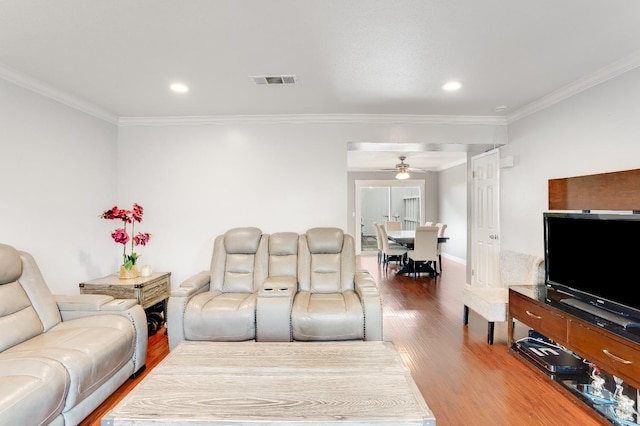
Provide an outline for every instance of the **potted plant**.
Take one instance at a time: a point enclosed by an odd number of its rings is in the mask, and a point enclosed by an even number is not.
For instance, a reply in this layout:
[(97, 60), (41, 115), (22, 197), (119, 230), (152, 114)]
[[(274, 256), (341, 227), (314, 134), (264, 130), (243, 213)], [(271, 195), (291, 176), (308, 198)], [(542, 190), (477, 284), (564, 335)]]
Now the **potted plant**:
[[(115, 229), (110, 235), (116, 243), (123, 245), (123, 263), (120, 268), (120, 273), (119, 277), (122, 279), (128, 279), (137, 278), (139, 274), (136, 264), (139, 257), (134, 251), (134, 246), (146, 246), (152, 234), (139, 232), (134, 235), (135, 222), (141, 223), (143, 214), (143, 207), (134, 202), (132, 210), (127, 210), (114, 206), (110, 209), (103, 212), (99, 217), (103, 219), (114, 220), (122, 220), (122, 227)], [(131, 238), (127, 230), (127, 226), (131, 224)], [(131, 242), (129, 254), (127, 252), (127, 243)]]

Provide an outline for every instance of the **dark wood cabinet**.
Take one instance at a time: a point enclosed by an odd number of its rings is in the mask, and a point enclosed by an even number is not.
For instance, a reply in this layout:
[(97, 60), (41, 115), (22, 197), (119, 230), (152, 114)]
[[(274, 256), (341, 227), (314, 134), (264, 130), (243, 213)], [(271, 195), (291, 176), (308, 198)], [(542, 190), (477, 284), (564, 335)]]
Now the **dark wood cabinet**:
[[(519, 356), (519, 352), (514, 337), (514, 324), (516, 320), (534, 331), (539, 333), (591, 363), (607, 374), (622, 379), (628, 393), (636, 393), (640, 385), (640, 334), (635, 335), (636, 330), (626, 330), (619, 326), (608, 322), (594, 315), (569, 306), (564, 306), (556, 301), (568, 297), (544, 286), (523, 286), (511, 286), (509, 290), (508, 327), (508, 347), (510, 352)], [(592, 409), (594, 416), (602, 416), (589, 400), (578, 393), (567, 378), (557, 374), (553, 374), (529, 362), (525, 355), (521, 359), (538, 370), (543, 372), (561, 389), (567, 392), (576, 403)], [(587, 384), (590, 379), (586, 371), (582, 376)]]
[(604, 323), (588, 313), (578, 316), (577, 310), (568, 307), (564, 310), (547, 302), (554, 300), (554, 296), (547, 293), (554, 291), (543, 286), (534, 298), (527, 294), (533, 294), (530, 288), (535, 286), (512, 286), (509, 291), (509, 347), (513, 346), (513, 319), (517, 320), (596, 365), (601, 369), (620, 378), (625, 382), (636, 388), (640, 388), (640, 344), (627, 337), (621, 336), (625, 333), (620, 326), (620, 334), (603, 328), (598, 325)]
[(600, 367), (606, 371), (619, 377), (636, 388), (640, 387), (640, 346), (588, 324), (578, 320), (569, 320), (569, 344), (572, 350)]
[[(567, 318), (557, 311), (548, 307), (543, 303), (517, 292), (510, 292), (509, 297), (509, 313), (512, 318), (516, 318), (533, 329), (543, 334), (553, 340), (561, 344), (567, 343)], [(512, 333), (510, 333), (510, 339), (512, 339)]]

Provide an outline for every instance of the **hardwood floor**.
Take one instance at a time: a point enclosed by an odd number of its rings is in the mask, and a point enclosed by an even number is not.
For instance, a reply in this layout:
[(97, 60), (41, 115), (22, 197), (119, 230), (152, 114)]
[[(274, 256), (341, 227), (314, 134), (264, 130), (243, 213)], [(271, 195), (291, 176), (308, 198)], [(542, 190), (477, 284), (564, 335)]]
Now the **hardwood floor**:
[[(486, 343), (487, 322), (471, 311), (468, 328), (462, 325), (462, 287), (465, 281), (465, 266), (443, 257), (443, 273), (437, 279), (424, 276), (414, 281), (412, 277), (396, 276), (393, 263), (386, 274), (379, 266), (375, 255), (359, 256), (358, 267), (369, 270), (377, 279), (382, 296), (385, 340), (393, 342), (411, 371), (417, 385), (435, 416), (438, 426), (453, 425), (584, 425), (609, 424), (581, 408), (581, 403), (558, 390), (544, 377), (506, 351), (507, 324), (496, 324), (494, 346)], [(138, 378), (128, 381), (84, 421), (81, 425), (100, 425), (100, 419), (144, 377), (144, 373)], [(168, 354), (168, 343), (164, 331), (150, 337), (146, 374)], [(517, 323), (516, 333), (524, 336), (527, 330)]]

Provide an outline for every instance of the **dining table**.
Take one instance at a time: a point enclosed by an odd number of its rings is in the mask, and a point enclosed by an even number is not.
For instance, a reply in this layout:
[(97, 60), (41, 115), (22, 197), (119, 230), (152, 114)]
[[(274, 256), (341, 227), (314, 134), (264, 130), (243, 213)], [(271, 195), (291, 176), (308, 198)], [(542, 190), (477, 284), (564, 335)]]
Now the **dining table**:
[[(404, 245), (408, 247), (413, 247), (415, 239), (415, 230), (396, 230), (394, 231), (387, 231), (389, 239), (399, 244)], [(445, 243), (448, 241), (449, 237), (438, 237), (438, 243)]]
[[(386, 232), (390, 240), (407, 247), (412, 250), (415, 240), (415, 230), (390, 230)], [(401, 275), (408, 274), (412, 272), (410, 268), (408, 263), (404, 263), (401, 267), (396, 273)], [(448, 241), (449, 237), (438, 237), (438, 243), (445, 243)], [(432, 266), (430, 261), (427, 265), (427, 271), (432, 271), (437, 274), (434, 268)]]

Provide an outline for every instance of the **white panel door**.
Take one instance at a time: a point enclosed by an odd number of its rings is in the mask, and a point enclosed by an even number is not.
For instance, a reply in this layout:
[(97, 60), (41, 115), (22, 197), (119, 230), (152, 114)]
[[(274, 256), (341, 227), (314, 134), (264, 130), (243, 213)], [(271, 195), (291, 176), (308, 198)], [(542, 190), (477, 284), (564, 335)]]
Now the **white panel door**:
[(472, 158), (473, 187), (472, 196), (472, 237), (471, 258), (472, 270), (471, 285), (497, 287), (501, 286), (499, 272), (500, 235), (499, 222), (499, 151), (496, 149)]

